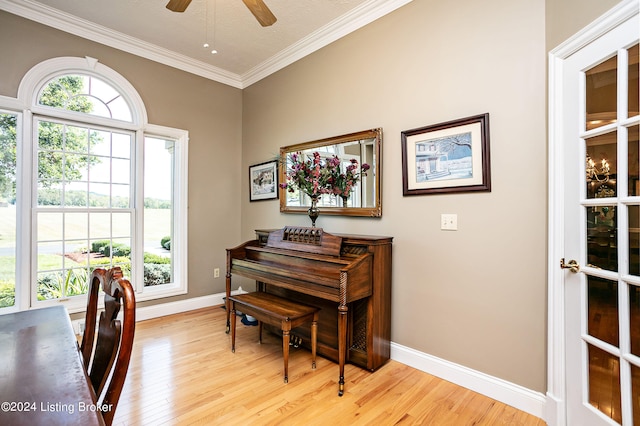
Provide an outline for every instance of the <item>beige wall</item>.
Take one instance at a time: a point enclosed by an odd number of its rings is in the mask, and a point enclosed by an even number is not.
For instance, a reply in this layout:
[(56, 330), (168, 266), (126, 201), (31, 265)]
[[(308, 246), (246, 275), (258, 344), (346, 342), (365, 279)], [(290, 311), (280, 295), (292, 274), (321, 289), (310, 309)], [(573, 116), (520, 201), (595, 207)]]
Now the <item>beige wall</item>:
[[(392, 323), (392, 341), (541, 392), (545, 390), (546, 243), (545, 12), (543, 1), (458, 1), (455, 6), (436, 0), (415, 0), (408, 5), (275, 74), (243, 90), (243, 167), (272, 158), (280, 146), (376, 127), (383, 127), (383, 217), (379, 219), (320, 216), (317, 224), (327, 231), (394, 236)], [(492, 192), (402, 197), (400, 131), (484, 113), (490, 113)], [(242, 236), (248, 240), (255, 228), (310, 223), (307, 216), (280, 214), (277, 201), (249, 203), (246, 194), (243, 198)], [(440, 231), (441, 213), (457, 213), (459, 231)]]
[(149, 123), (189, 130), (189, 195), (188, 268), (189, 294), (167, 299), (162, 302), (200, 296), (224, 291), (224, 277), (213, 279), (214, 265), (224, 269), (226, 255), (225, 248), (235, 245), (240, 240), (240, 183), (245, 171), (239, 167), (241, 155), (241, 126), (242, 98), (240, 90), (64, 33), (0, 11), (0, 95), (16, 97), (18, 84), (26, 71), (42, 60), (61, 56), (94, 57), (128, 79), (140, 94), (146, 106)]

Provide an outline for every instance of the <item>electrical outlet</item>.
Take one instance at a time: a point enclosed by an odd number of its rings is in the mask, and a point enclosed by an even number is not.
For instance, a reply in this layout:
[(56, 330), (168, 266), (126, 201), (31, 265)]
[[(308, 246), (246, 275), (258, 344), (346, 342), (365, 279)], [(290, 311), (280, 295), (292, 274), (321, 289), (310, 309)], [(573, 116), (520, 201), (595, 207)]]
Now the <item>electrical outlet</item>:
[(457, 214), (441, 214), (441, 230), (457, 230)]
[(220, 268), (215, 268), (214, 271), (214, 278), (219, 278), (220, 276)]

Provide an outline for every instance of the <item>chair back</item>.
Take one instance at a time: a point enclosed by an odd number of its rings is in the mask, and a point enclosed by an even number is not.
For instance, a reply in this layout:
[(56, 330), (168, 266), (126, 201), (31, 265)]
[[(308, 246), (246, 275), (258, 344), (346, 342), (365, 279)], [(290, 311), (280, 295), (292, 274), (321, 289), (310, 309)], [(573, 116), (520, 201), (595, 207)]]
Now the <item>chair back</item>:
[[(131, 355), (135, 331), (135, 295), (131, 283), (123, 277), (121, 267), (115, 267), (108, 270), (97, 268), (92, 272), (90, 280), (84, 332), (80, 348), (84, 365), (94, 390), (100, 406), (106, 408), (102, 413), (106, 424), (110, 426), (125, 380)], [(97, 339), (95, 335), (98, 306), (99, 289), (104, 290), (104, 300), (105, 310), (101, 312), (98, 324)], [(122, 322), (116, 318), (121, 309), (123, 310)], [(104, 395), (101, 401), (100, 396)]]

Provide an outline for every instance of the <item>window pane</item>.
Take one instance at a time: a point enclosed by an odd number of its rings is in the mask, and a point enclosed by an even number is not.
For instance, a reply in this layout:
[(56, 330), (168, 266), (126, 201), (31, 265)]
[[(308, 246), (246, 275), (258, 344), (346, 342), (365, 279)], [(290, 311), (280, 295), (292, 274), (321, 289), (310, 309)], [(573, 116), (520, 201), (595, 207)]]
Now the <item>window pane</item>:
[(85, 211), (80, 213), (66, 213), (65, 217), (64, 236), (66, 241), (76, 243), (78, 239), (84, 244), (88, 239), (88, 215)]
[(66, 126), (66, 131), (64, 137), (64, 150), (67, 152), (71, 152), (83, 154), (88, 154), (89, 138), (89, 134), (88, 129), (80, 127), (72, 126)]
[(96, 130), (91, 131), (91, 146), (90, 151), (92, 154), (104, 156), (110, 156), (111, 152), (110, 140), (109, 136), (109, 132), (107, 132)]
[(0, 309), (15, 306), (16, 264), (16, 210), (15, 206), (16, 188), (16, 152), (17, 116), (13, 114), (2, 114), (0, 116), (0, 151), (3, 155), (0, 161), (0, 279)]
[(76, 183), (71, 182), (65, 185), (64, 198), (63, 202), (63, 206), (70, 207), (86, 207), (88, 202), (88, 197), (87, 184), (78, 182)]
[(60, 206), (62, 202), (62, 189), (61, 184), (48, 181), (42, 180), (38, 182), (37, 197), (37, 206)]
[(144, 245), (145, 256), (144, 265), (144, 285), (149, 286), (169, 283), (173, 281), (172, 251), (171, 250), (173, 214), (174, 145), (173, 141), (154, 138), (146, 138), (144, 150)]
[(62, 124), (43, 121), (38, 122), (38, 148), (49, 151), (54, 150), (62, 150), (62, 146), (64, 127)]
[(112, 229), (112, 235), (117, 238), (118, 237), (128, 236), (131, 235), (131, 215), (128, 213), (113, 213), (112, 216), (113, 220)]
[(112, 148), (113, 152), (112, 156), (118, 158), (131, 159), (131, 137), (129, 134), (113, 133), (112, 136)]
[(58, 270), (64, 268), (64, 259), (61, 255), (63, 252), (63, 244), (61, 240), (60, 241), (38, 242), (37, 247), (37, 269), (41, 271)]
[(122, 184), (130, 184), (130, 161), (121, 159), (112, 159), (112, 182)]
[(37, 241), (62, 241), (63, 237), (63, 213), (52, 213), (42, 212), (44, 213), (39, 213), (37, 223)]
[(130, 110), (123, 97), (119, 96), (109, 103), (108, 106), (112, 114), (112, 118), (129, 122), (133, 121)]
[(111, 234), (111, 213), (97, 213), (93, 212), (89, 214), (89, 236), (91, 240), (108, 239)]
[[(88, 178), (90, 182), (97, 182), (108, 183), (110, 178), (110, 161), (109, 157), (97, 156), (89, 156), (89, 174)], [(102, 195), (108, 195), (108, 191), (107, 193)]]

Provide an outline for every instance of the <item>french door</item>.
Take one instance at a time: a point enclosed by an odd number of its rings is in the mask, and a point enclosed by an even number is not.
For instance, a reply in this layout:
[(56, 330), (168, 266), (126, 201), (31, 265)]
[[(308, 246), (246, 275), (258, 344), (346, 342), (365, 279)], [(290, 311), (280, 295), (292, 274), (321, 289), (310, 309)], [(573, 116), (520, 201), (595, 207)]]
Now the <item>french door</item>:
[(635, 4), (636, 11), (595, 37), (563, 59), (560, 75), (562, 106), (553, 119), (559, 137), (551, 143), (560, 145), (556, 186), (559, 196), (555, 209), (559, 212), (562, 251), (551, 267), (561, 269), (556, 276), (562, 287), (564, 333), (564, 360), (566, 403), (565, 422), (569, 425), (640, 425), (640, 200), (638, 82), (638, 41), (640, 24), (637, 11), (637, 2), (627, 2)]

